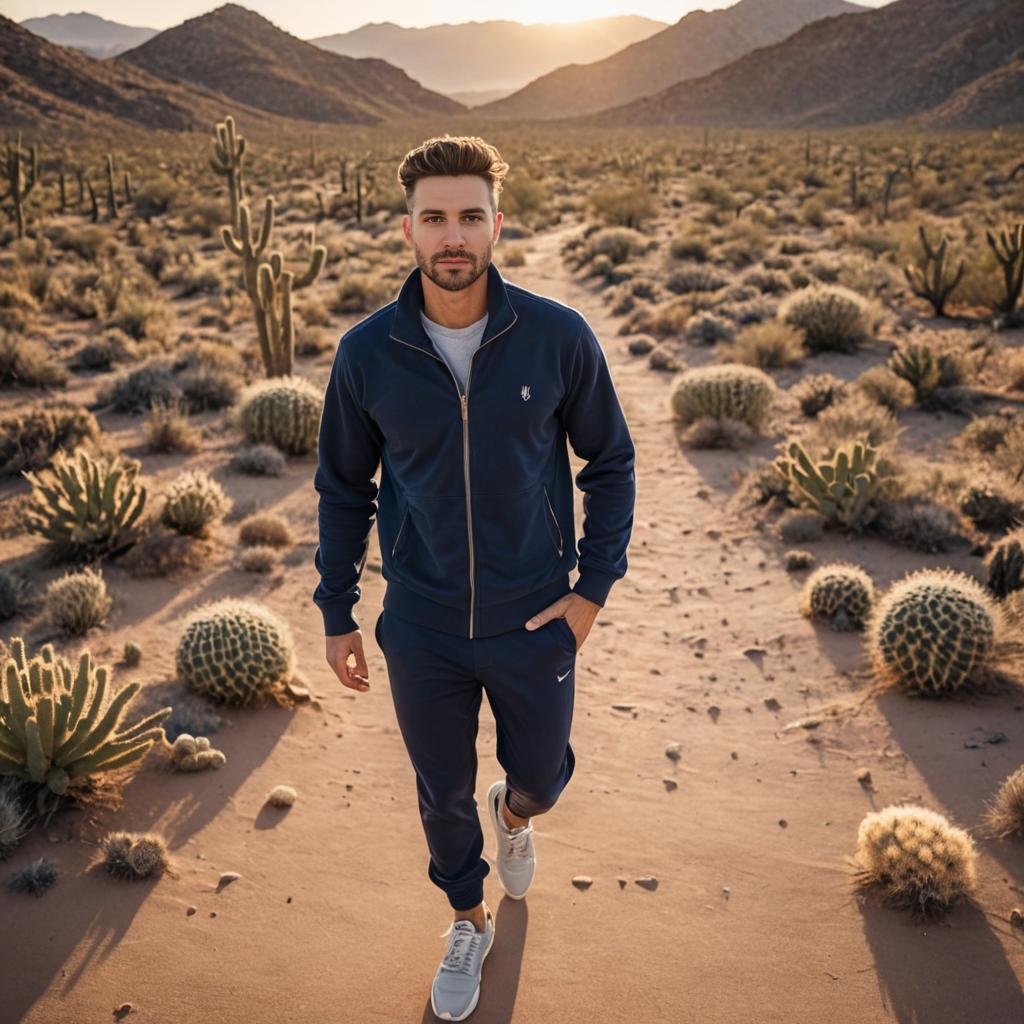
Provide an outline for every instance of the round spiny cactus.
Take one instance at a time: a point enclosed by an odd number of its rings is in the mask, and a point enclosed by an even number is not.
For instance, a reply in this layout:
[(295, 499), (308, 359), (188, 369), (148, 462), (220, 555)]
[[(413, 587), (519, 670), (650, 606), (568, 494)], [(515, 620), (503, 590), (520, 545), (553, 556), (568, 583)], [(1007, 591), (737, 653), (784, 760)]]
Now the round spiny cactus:
[(168, 870), (168, 858), (164, 841), (159, 835), (152, 833), (138, 834), (126, 832), (114, 832), (106, 835), (100, 844), (104, 857), (103, 863), (107, 872), (115, 877), (131, 880), (158, 877)]
[(680, 376), (671, 394), (671, 405), (674, 415), (686, 425), (702, 417), (738, 420), (758, 429), (766, 422), (777, 389), (771, 377), (756, 367), (739, 364), (721, 364), (688, 369)]
[(1021, 765), (1004, 780), (993, 801), (985, 810), (984, 815), (985, 823), (993, 836), (1000, 838), (1011, 836), (1024, 836), (1024, 765)]
[(952, 826), (944, 816), (920, 806), (890, 806), (878, 812), (869, 813), (859, 825), (857, 854), (858, 882), (861, 886), (876, 885), (880, 887), (883, 901), (890, 906), (914, 909), (921, 913), (949, 910), (958, 903), (971, 897), (976, 885), (976, 851), (971, 837), (962, 829)]
[(912, 692), (933, 695), (942, 695), (959, 689), (971, 680), (975, 672), (987, 662), (1003, 634), (1005, 621), (1001, 609), (976, 580), (954, 570), (920, 569), (897, 581), (876, 603), (868, 624), (867, 642), (876, 676), (883, 681), (897, 683)]
[(187, 733), (180, 733), (171, 747), (171, 758), (175, 767), (182, 771), (197, 771), (209, 767), (218, 768), (226, 763), (226, 758), (222, 751), (212, 748), (210, 741), (207, 737), (199, 736), (194, 737)]
[(867, 572), (855, 564), (838, 562), (820, 566), (807, 579), (801, 596), (801, 613), (806, 617), (827, 622), (836, 631), (863, 629), (875, 597), (874, 583)]
[(323, 400), (322, 391), (303, 378), (292, 376), (268, 378), (250, 385), (240, 397), (236, 414), (239, 424), (251, 443), (271, 443), (287, 454), (300, 455), (312, 451), (317, 443)]
[(176, 663), (179, 676), (189, 689), (217, 703), (239, 706), (264, 703), (268, 697), (276, 695), (291, 679), (294, 666), (294, 650), (290, 627), (269, 610), (255, 603), (228, 598), (197, 609), (188, 618), (176, 652)]
[(811, 285), (787, 296), (780, 305), (777, 312), (778, 318), (803, 331), (807, 347), (815, 352), (824, 350), (853, 351), (870, 333), (869, 303), (858, 293), (840, 285)]
[(70, 572), (50, 583), (45, 593), (45, 602), (48, 613), (53, 624), (66, 633), (77, 636), (85, 635), (90, 629), (105, 624), (112, 604), (105, 582), (101, 573), (90, 568), (77, 572)]
[(203, 470), (185, 471), (174, 480), (167, 494), (161, 517), (163, 523), (182, 535), (193, 536), (203, 533), (210, 524), (222, 518), (230, 510), (232, 503), (218, 482)]

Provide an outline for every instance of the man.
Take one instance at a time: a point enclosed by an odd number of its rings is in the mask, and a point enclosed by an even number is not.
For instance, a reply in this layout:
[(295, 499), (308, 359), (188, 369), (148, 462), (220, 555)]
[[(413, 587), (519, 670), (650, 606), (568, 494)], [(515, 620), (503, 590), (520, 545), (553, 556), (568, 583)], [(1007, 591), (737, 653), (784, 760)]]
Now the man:
[[(475, 799), (478, 713), (484, 689), (497, 725), (497, 757), (507, 774), (488, 793), (488, 812), (497, 837), (496, 871), (508, 895), (521, 900), (532, 881), (536, 861), (531, 818), (550, 809), (573, 774), (575, 759), (569, 738), (573, 707), (575, 659), (615, 581), (625, 575), (635, 499), (634, 448), (600, 345), (583, 317), (574, 309), (506, 282), (490, 261), (504, 219), (496, 205), (508, 166), (493, 147), (476, 137), (443, 137), (428, 140), (405, 156), (397, 174), (408, 201), (402, 229), (417, 262), (394, 301), (360, 322), (340, 339), (324, 401), (315, 484), (319, 497), (318, 585), (313, 596), (324, 616), (327, 660), (343, 685), (363, 693), (370, 689), (361, 633), (352, 615), (375, 518), (387, 588), (374, 635), (385, 657), (398, 723), (415, 771), (420, 812), (429, 851), (428, 878), (445, 892), (454, 911), (447, 948), (432, 986), (432, 1007), (440, 1019), (463, 1020), (477, 1006), (483, 960), (494, 938), (494, 919), (483, 898), (483, 878), (489, 873)], [(576, 558), (573, 492), (566, 437), (586, 465), (575, 478), (584, 495), (584, 531)], [(579, 578), (570, 589), (568, 573), (579, 564)], [(380, 488), (371, 479), (381, 465)]]

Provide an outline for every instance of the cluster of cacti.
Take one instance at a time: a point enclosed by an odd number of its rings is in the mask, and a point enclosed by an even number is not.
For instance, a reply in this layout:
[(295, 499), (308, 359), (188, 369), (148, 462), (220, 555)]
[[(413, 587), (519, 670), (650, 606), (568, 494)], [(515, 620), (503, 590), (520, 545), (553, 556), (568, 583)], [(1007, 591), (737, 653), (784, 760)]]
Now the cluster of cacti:
[(991, 231), (986, 230), (986, 237), (989, 245), (1001, 266), (1004, 279), (1004, 295), (997, 308), (1001, 313), (1012, 313), (1017, 306), (1024, 283), (1024, 221), (1011, 229), (1002, 229), (997, 239)]
[(1021, 765), (1003, 781), (992, 803), (986, 807), (984, 814), (985, 825), (992, 835), (999, 838), (1005, 838), (1009, 836), (1024, 836), (1024, 765)]
[(142, 758), (163, 734), (160, 724), (172, 711), (172, 707), (161, 708), (128, 728), (122, 726), (123, 713), (142, 685), (135, 681), (108, 700), (109, 669), (95, 665), (88, 650), (82, 653), (76, 670), (47, 643), (29, 660), (22, 638), (13, 637), (0, 684), (0, 772), (45, 785), (57, 795), (65, 793), (72, 780), (93, 773), (124, 767)]
[(0, 202), (9, 201), (13, 207), (17, 238), (24, 238), (25, 231), (24, 202), (38, 181), (38, 168), (36, 146), (31, 146), (27, 154), (22, 149), (20, 132), (15, 142), (8, 141), (5, 146), (4, 165), (4, 176), (5, 189), (0, 195)]
[(289, 626), (268, 609), (258, 604), (229, 598), (195, 610), (188, 618), (176, 650), (177, 674), (190, 690), (218, 704), (241, 706), (264, 703), (268, 697), (275, 696), (291, 679), (295, 660), (293, 640)]
[(796, 503), (812, 508), (821, 514), (828, 523), (859, 531), (869, 524), (876, 514), (875, 501), (880, 486), (875, 465), (878, 450), (861, 441), (839, 447), (830, 459), (813, 460), (799, 442), (794, 441), (788, 446), (787, 454), (780, 456), (772, 463), (787, 483), (791, 497)]
[(897, 684), (911, 692), (939, 696), (958, 690), (973, 681), (978, 671), (987, 665), (1004, 632), (1004, 617), (998, 605), (976, 580), (955, 570), (926, 568), (913, 572), (894, 584), (877, 600), (868, 624), (867, 644), (876, 677), (884, 682)]
[(218, 768), (226, 763), (226, 757), (222, 751), (212, 748), (210, 740), (203, 736), (193, 736), (187, 733), (180, 733), (170, 747), (170, 758), (175, 768), (182, 771), (198, 771), (209, 767)]
[(217, 129), (217, 138), (214, 143), (215, 157), (211, 164), (215, 172), (228, 178), (232, 205), (232, 223), (221, 228), (221, 237), (225, 248), (243, 259), (243, 280), (255, 314), (260, 348), (266, 374), (270, 377), (291, 375), (294, 367), (295, 327), (291, 303), (292, 292), (312, 284), (317, 279), (326, 261), (326, 247), (311, 242), (309, 262), (305, 271), (298, 275), (285, 269), (282, 253), (271, 251), (265, 260), (274, 224), (274, 199), (269, 196), (265, 201), (263, 221), (257, 233), (248, 204), (242, 199), (241, 162), (245, 152), (244, 138), (237, 136), (233, 120), (227, 119)]
[(234, 231), (240, 231), (240, 206), (244, 196), (244, 172), (243, 165), (246, 152), (246, 138), (237, 132), (235, 122), (231, 115), (227, 115), (224, 121), (215, 125), (216, 137), (212, 141), (214, 154), (209, 161), (213, 171), (226, 179), (230, 205), (231, 226)]
[(967, 832), (950, 824), (944, 816), (920, 806), (890, 806), (878, 812), (868, 813), (858, 828), (857, 852), (858, 882), (863, 886), (878, 886), (884, 903), (890, 906), (912, 909), (923, 915), (936, 911), (948, 911), (960, 902), (970, 899), (976, 888), (976, 851), (973, 841)]
[(688, 369), (678, 378), (671, 395), (671, 405), (674, 415), (686, 425), (702, 417), (738, 420), (758, 430), (767, 421), (776, 392), (776, 387), (770, 376), (758, 368), (739, 364), (721, 364)]
[(836, 631), (859, 630), (864, 628), (875, 598), (875, 587), (870, 575), (862, 568), (852, 563), (838, 562), (820, 566), (808, 577), (801, 595), (801, 613), (808, 618), (826, 622)]
[(258, 381), (246, 388), (240, 396), (235, 412), (239, 424), (248, 440), (254, 443), (271, 443), (286, 454), (299, 455), (312, 451), (317, 445), (323, 401), (322, 392), (305, 378), (288, 376)]
[(777, 311), (778, 318), (803, 332), (805, 345), (813, 352), (828, 351), (853, 351), (869, 334), (868, 304), (864, 297), (850, 289), (837, 285), (810, 285), (784, 298)]
[(917, 264), (904, 266), (904, 274), (914, 294), (930, 303), (936, 316), (943, 316), (947, 301), (958, 285), (964, 273), (965, 264), (962, 258), (956, 271), (952, 273), (947, 262), (949, 240), (943, 235), (937, 245), (933, 245), (929, 240), (923, 225), (919, 225), (918, 231), (922, 248), (922, 256)]
[(117, 878), (131, 880), (160, 877), (169, 867), (169, 859), (163, 838), (155, 833), (138, 834), (126, 832), (108, 833), (102, 840), (103, 863), (107, 872)]
[(74, 557), (94, 557), (109, 553), (130, 540), (130, 532), (145, 507), (147, 488), (137, 479), (141, 464), (136, 460), (119, 455), (112, 459), (104, 457), (95, 458), (82, 448), (73, 454), (58, 451), (50, 469), (38, 472), (22, 471), (33, 487), (26, 515), (27, 529), (48, 539), (64, 554)]
[(67, 573), (49, 583), (45, 595), (45, 606), (52, 624), (67, 634), (74, 636), (84, 636), (90, 629), (101, 626), (106, 623), (113, 602), (101, 572), (88, 567), (80, 571)]
[(161, 515), (161, 522), (182, 535), (193, 536), (203, 533), (213, 523), (223, 518), (231, 510), (232, 502), (219, 483), (203, 470), (190, 470), (179, 475), (172, 483), (167, 493)]
[(1003, 538), (995, 544), (987, 559), (987, 587), (997, 599), (1004, 599), (1014, 591), (1024, 590), (1024, 530), (1017, 530)]

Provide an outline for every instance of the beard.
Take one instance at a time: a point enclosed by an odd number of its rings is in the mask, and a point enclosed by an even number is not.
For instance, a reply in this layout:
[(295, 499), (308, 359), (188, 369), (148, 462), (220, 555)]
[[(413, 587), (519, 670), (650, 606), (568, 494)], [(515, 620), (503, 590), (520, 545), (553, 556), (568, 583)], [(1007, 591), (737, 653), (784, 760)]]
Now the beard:
[[(491, 261), (493, 243), (489, 242), (485, 253), (478, 255), (464, 249), (453, 250), (436, 254), (430, 257), (425, 256), (419, 247), (414, 244), (414, 250), (416, 262), (421, 272), (439, 287), (449, 291), (457, 291), (462, 290), (474, 283), (486, 270)], [(457, 258), (468, 260), (467, 266), (449, 267), (441, 265), (439, 260)]]

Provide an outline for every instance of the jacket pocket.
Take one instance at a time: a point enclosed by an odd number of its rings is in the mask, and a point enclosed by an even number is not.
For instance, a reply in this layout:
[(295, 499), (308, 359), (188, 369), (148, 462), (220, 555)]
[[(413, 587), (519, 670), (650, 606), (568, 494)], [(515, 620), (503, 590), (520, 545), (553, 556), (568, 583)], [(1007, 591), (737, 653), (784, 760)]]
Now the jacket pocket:
[(563, 538), (545, 485), (544, 488), (544, 498), (549, 515), (549, 521), (554, 527), (554, 533), (552, 538), (555, 542), (557, 551), (560, 558), (562, 557), (564, 550)]
[(542, 481), (528, 489), (520, 492), (474, 494), (473, 521), (477, 589), (482, 603), (489, 605), (517, 599), (549, 583), (560, 573), (560, 532)]
[(430, 600), (456, 607), (466, 607), (470, 591), (468, 541), (464, 496), (438, 496), (405, 494), (406, 511), (382, 570), (385, 579), (394, 580)]

